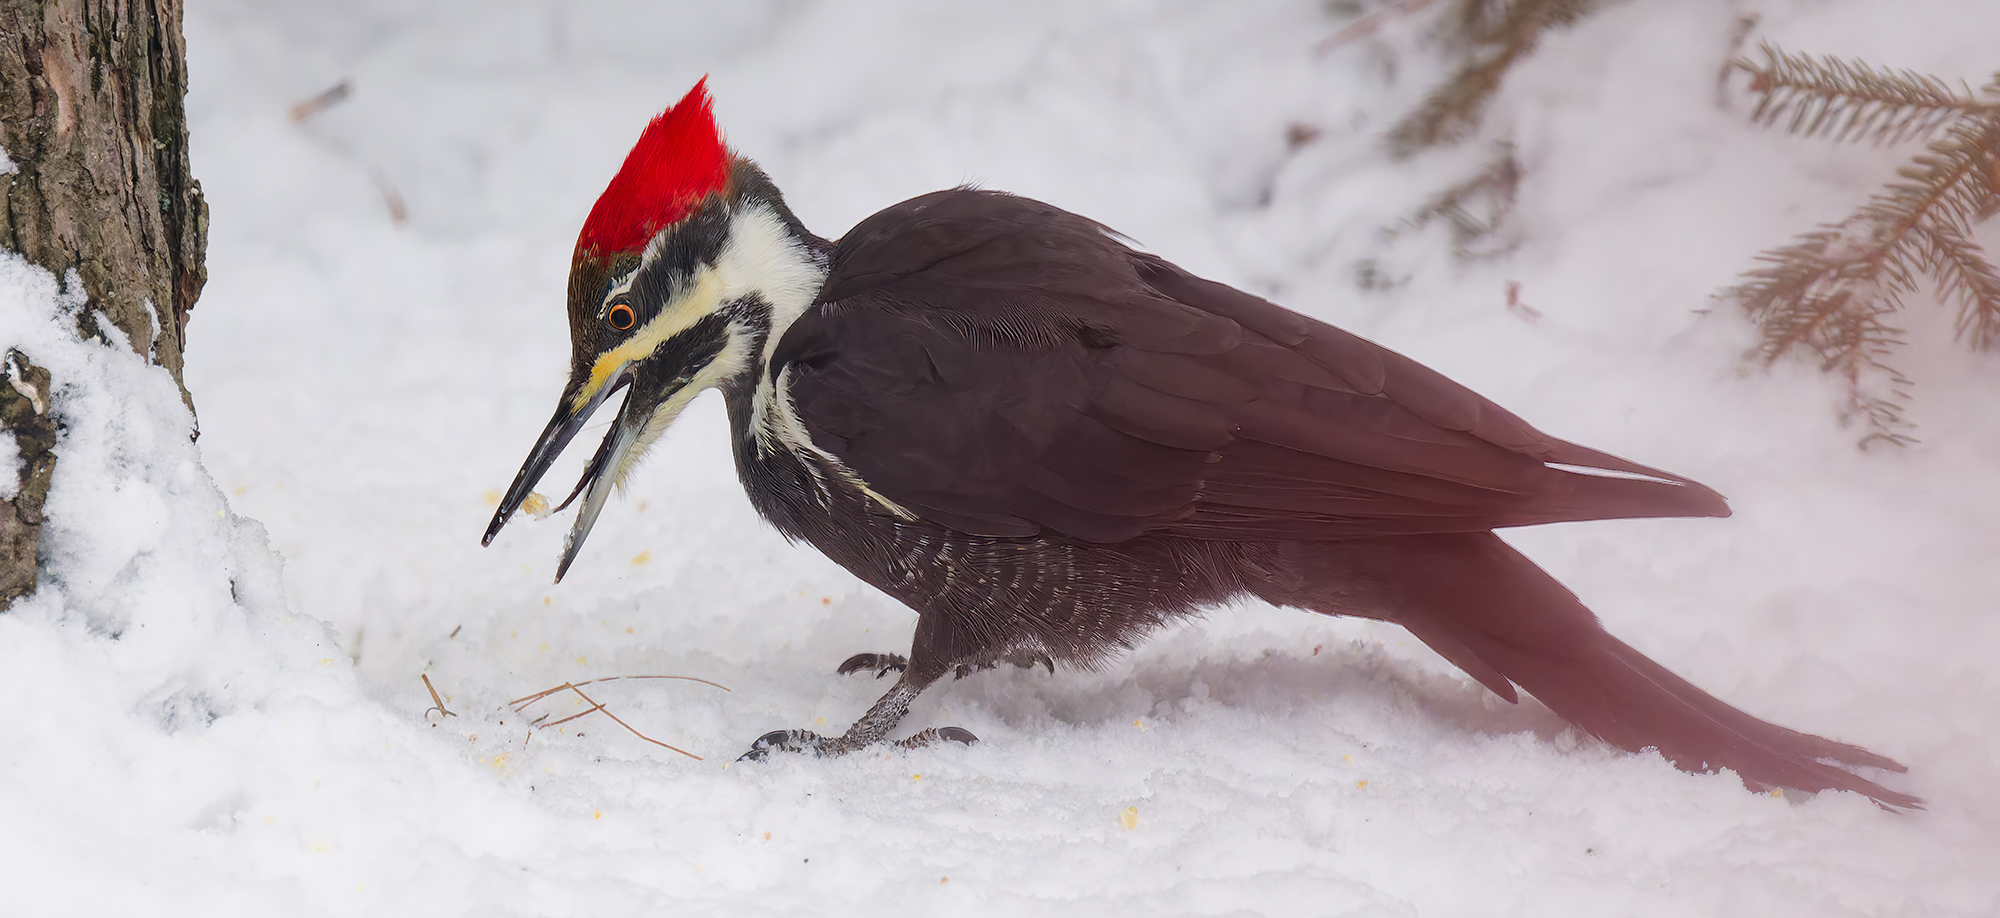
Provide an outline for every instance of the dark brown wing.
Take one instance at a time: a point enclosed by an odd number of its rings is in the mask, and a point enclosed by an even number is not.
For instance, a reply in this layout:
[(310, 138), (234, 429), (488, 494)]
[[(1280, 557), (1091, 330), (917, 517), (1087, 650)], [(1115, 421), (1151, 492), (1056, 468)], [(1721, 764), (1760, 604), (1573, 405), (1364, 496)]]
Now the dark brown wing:
[(1688, 480), (1550, 437), (1471, 391), (1381, 346), (1126, 248), (1095, 223), (1035, 201), (962, 188), (913, 199), (865, 220), (840, 242), (820, 303), (788, 329), (773, 357), (774, 369), (789, 371), (789, 392), (814, 443), (838, 457), (880, 494), (947, 526), (982, 535), (1028, 535), (1047, 529), (1094, 541), (1118, 541), (1149, 532), (1232, 539), (1349, 539), (1384, 535), (1468, 531), (1569, 520), (1729, 514), (1720, 495)]

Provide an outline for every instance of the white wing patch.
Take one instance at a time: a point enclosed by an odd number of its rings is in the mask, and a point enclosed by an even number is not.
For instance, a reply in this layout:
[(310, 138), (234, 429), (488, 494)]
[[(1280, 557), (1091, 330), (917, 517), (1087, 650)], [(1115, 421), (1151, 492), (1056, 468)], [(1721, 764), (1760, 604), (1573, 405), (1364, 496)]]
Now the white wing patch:
[(1639, 473), (1562, 463), (1544, 462), (1545, 467), (1558, 471), (1594, 477), (1640, 481), (1676, 486), (1683, 486), (1682, 482)]
[[(770, 356), (786, 331), (813, 303), (827, 273), (769, 208), (756, 205), (733, 218), (729, 244), (715, 265), (722, 284), (724, 302), (758, 294), (771, 309), (771, 327), (756, 361), (762, 371), (752, 395), (752, 430), (759, 452), (770, 452), (776, 445), (821, 459), (834, 473), (897, 517), (912, 521), (918, 516), (875, 491), (840, 459), (813, 443), (788, 392), (789, 368), (775, 379), (769, 373)], [(809, 471), (817, 478), (821, 470), (808, 462)]]

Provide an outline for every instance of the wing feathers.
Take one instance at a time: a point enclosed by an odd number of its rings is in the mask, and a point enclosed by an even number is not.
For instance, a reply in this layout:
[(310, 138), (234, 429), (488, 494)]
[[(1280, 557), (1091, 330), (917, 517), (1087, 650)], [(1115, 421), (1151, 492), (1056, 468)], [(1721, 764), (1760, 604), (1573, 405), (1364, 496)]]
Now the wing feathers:
[[(1416, 362), (1351, 334), (1125, 248), (1090, 221), (1038, 203), (995, 193), (960, 190), (921, 197), (871, 217), (840, 242), (819, 304), (791, 326), (773, 353), (773, 373), (791, 367), (790, 395), (815, 444), (837, 456), (879, 493), (944, 525), (982, 535), (1023, 535), (1047, 529), (1093, 541), (1118, 541), (1149, 532), (1207, 538), (1313, 540), (1488, 529), (1562, 520), (1673, 515), (1727, 515), (1721, 496), (1691, 481), (1547, 436), (1498, 406)], [(1653, 480), (1601, 477), (1549, 468), (1549, 462), (1649, 476)]]

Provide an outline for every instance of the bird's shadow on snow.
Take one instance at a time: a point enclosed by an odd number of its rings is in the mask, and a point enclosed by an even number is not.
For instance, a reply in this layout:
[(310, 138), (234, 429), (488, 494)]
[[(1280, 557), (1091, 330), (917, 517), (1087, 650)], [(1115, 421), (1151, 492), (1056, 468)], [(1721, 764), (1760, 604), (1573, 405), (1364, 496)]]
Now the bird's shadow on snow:
[(1270, 649), (1235, 657), (1171, 647), (1159, 652), (1141, 651), (1095, 672), (1002, 669), (974, 674), (952, 685), (950, 695), (960, 704), (977, 706), (1008, 727), (1026, 730), (1053, 723), (1086, 729), (1109, 727), (1127, 728), (1136, 717), (1165, 725), (1218, 715), (1322, 723), (1336, 730), (1376, 732), (1374, 725), (1389, 721), (1427, 720), (1443, 731), (1498, 735), (1531, 732), (1548, 741), (1564, 733), (1571, 725), (1525, 693), (1518, 704), (1506, 702), (1476, 682), (1396, 657), (1374, 642), (1356, 640), (1316, 647), (1310, 652)]

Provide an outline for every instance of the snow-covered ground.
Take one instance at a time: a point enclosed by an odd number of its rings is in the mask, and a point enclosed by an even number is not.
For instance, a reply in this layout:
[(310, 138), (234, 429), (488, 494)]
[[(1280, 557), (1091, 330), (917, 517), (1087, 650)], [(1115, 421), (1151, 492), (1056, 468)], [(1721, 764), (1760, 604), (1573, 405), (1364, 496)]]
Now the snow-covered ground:
[[(1833, 417), (1834, 387), (1805, 367), (1743, 373), (1748, 327), (1708, 299), (1766, 248), (1853, 209), (1912, 151), (1804, 140), (1755, 129), (1718, 83), (1738, 16), (1760, 16), (1748, 38), (1982, 83), (2000, 64), (1988, 0), (1619, 3), (1550, 40), (1509, 79), (1478, 138), (1404, 163), (1384, 155), (1379, 135), (1442, 75), (1414, 17), (1321, 57), (1311, 47), (1347, 22), (1322, 3), (615, 3), (206, 0), (188, 9), (194, 163), (212, 205), (208, 288), (193, 315), (187, 379), (202, 417), (197, 445), (168, 378), (119, 350), (62, 342), (51, 311), (72, 307), (46, 274), (0, 258), (0, 339), (56, 370), (67, 431), (49, 507), (46, 586), (0, 621), (0, 915), (629, 914), (1991, 915), (2000, 912), (2000, 681), (1987, 674), (2000, 640), (2000, 362), (1963, 353), (1928, 299), (1910, 315), (1918, 447), (1863, 453)], [(961, 181), (1014, 190), (1096, 217), (1171, 259), (1377, 339), (1470, 384), (1555, 434), (1695, 477), (1732, 497), (1735, 518), (1563, 525), (1507, 534), (1642, 650), (1751, 713), (1898, 757), (1929, 810), (1897, 815), (1850, 794), (1775, 798), (1579, 739), (1537, 703), (1503, 704), (1397, 629), (1256, 607), (1220, 609), (1096, 673), (993, 672), (932, 690), (908, 723), (968, 727), (981, 745), (732, 765), (751, 739), (775, 727), (846, 725), (884, 686), (830, 672), (852, 652), (905, 649), (914, 615), (757, 522), (734, 481), (716, 401), (696, 404), (603, 519), (564, 585), (549, 584), (566, 523), (518, 520), (485, 551), (477, 535), (551, 409), (568, 358), (562, 284), (577, 226), (646, 119), (707, 72), (730, 143), (765, 164), (806, 222), (830, 237), (885, 204)], [(1526, 168), (1506, 253), (1461, 263), (1442, 228), (1383, 237), (1428, 196), (1477, 169), (1508, 139)], [(600, 713), (537, 732), (526, 721), (585, 710), (559, 694), (516, 715), (506, 702), (569, 681), (655, 673), (716, 680), (604, 682), (584, 690), (637, 730), (706, 757), (698, 762), (637, 739)], [(300, 126), (286, 109), (345, 78), (354, 95)], [(1318, 141), (1288, 150), (1293, 123), (1319, 128)], [(1396, 285), (1359, 289), (1364, 259)], [(406, 201), (407, 225), (391, 221), (384, 185)], [(1540, 319), (1506, 307), (1509, 281)], [(456, 716), (433, 712), (426, 675)]]

